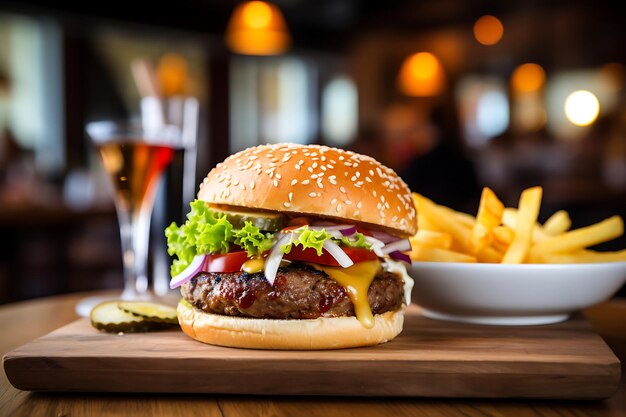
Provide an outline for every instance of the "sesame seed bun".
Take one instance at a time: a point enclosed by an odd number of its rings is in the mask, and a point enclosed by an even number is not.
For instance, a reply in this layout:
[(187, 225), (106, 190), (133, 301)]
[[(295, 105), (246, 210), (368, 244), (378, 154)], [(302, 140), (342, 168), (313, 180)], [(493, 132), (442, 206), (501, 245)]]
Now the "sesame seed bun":
[(317, 216), (342, 221), (351, 221), (372, 225), (399, 236), (409, 236), (417, 233), (417, 215), (408, 186), (394, 171), (370, 157), (339, 149), (315, 145), (275, 144), (257, 146), (232, 155), (209, 172), (200, 187), (198, 198), (210, 204)]

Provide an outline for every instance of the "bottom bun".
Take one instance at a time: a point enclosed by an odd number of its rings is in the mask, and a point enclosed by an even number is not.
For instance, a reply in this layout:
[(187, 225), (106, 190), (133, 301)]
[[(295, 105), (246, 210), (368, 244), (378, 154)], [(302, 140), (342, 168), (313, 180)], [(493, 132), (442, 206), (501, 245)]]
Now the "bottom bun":
[(186, 303), (180, 302), (177, 309), (179, 322), (183, 332), (192, 338), (205, 343), (222, 346), (258, 349), (297, 350), (313, 350), (346, 348), (375, 345), (392, 340), (402, 331), (404, 318), (404, 308), (376, 315), (374, 327), (370, 329), (364, 328), (355, 317), (323, 317), (315, 319), (296, 319), (288, 320), (260, 319), (219, 315), (206, 313), (190, 306)]

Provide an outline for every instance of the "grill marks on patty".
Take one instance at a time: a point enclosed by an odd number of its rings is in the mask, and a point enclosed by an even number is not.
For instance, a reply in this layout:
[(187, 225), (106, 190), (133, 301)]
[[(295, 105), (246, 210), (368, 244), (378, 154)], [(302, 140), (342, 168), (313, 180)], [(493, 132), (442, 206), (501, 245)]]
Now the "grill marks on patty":
[[(284, 319), (308, 319), (321, 317), (355, 316), (354, 309), (345, 289), (333, 280), (325, 273), (305, 264), (296, 264), (280, 268), (273, 287), (267, 282), (262, 272), (251, 274), (245, 272), (229, 273), (200, 273), (181, 287), (183, 297), (195, 307), (208, 313), (257, 318)], [(382, 271), (375, 277), (368, 291), (368, 298), (373, 314), (379, 314), (399, 308), (403, 302), (404, 292), (402, 279), (395, 274)]]

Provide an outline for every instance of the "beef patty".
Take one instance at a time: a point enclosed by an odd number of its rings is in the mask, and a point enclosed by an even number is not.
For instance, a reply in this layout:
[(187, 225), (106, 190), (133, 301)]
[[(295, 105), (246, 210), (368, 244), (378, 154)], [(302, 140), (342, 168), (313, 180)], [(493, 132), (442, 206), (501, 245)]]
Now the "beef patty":
[[(200, 273), (181, 286), (183, 298), (197, 308), (208, 313), (257, 318), (286, 319), (306, 319), (324, 317), (355, 316), (354, 308), (344, 288), (333, 280), (324, 272), (304, 264), (296, 264), (279, 268), (273, 287), (266, 281), (263, 272), (251, 274), (245, 272), (227, 273)], [(368, 301), (374, 314), (379, 314), (400, 308), (404, 300), (403, 280), (398, 275), (388, 272), (382, 271), (377, 274), (368, 291)]]

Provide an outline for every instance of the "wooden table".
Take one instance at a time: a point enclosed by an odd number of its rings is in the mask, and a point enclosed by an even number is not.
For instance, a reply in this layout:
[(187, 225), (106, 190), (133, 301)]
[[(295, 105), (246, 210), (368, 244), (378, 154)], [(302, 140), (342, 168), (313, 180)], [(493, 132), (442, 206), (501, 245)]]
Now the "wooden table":
[[(11, 387), (3, 371), (0, 381), (0, 416), (51, 416), (58, 417), (131, 415), (135, 417), (144, 416), (287, 416), (305, 415), (313, 417), (352, 416), (450, 416), (626, 416), (626, 385), (622, 382), (617, 393), (607, 400), (590, 402), (504, 401), (445, 399), (341, 398), (315, 397), (268, 397), (185, 395), (48, 394), (23, 392)], [(74, 320), (74, 306), (78, 300), (93, 293), (82, 293), (35, 300), (0, 307), (0, 353), (2, 354)], [(617, 299), (590, 309), (585, 312), (594, 327), (613, 349), (622, 362), (626, 364), (626, 301)]]

